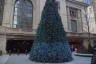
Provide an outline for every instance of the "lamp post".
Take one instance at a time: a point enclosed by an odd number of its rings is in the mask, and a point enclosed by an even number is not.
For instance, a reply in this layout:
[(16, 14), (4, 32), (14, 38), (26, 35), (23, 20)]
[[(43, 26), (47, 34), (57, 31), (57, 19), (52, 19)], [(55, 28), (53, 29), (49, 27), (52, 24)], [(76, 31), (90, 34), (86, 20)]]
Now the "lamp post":
[(91, 64), (96, 64), (96, 43), (93, 49), (93, 55), (91, 60)]
[[(88, 15), (88, 13), (86, 12), (85, 14), (87, 26), (88, 28), (88, 51), (91, 52), (92, 52), (91, 39), (90, 26)], [(87, 10), (86, 8), (85, 11), (88, 11)]]
[[(91, 64), (96, 64), (96, 44), (95, 42), (93, 49), (93, 55), (91, 60)], [(92, 2), (93, 9), (95, 13), (95, 11), (94, 8), (96, 8), (96, 7), (94, 7), (94, 1), (94, 0)], [(96, 18), (95, 16), (95, 20), (96, 22)]]

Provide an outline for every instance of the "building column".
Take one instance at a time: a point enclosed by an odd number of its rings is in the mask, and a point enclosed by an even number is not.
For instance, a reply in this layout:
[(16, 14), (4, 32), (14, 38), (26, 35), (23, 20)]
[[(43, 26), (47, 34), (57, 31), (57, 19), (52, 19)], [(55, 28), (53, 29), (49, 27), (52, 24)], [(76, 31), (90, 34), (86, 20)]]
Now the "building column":
[[(84, 39), (83, 41), (83, 45), (87, 50), (88, 48), (89, 43), (88, 39)], [(90, 40), (91, 45), (93, 48), (93, 40)]]
[[(0, 35), (0, 49), (4, 55), (5, 53), (6, 55), (6, 39), (4, 35)], [(2, 36), (2, 37), (1, 38), (1, 36)]]

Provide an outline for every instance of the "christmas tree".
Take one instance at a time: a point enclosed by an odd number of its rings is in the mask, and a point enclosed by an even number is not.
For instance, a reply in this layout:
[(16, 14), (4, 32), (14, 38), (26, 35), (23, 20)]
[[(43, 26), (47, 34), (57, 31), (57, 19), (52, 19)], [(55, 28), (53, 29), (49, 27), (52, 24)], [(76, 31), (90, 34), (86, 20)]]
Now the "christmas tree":
[(67, 41), (66, 33), (65, 33), (62, 23), (61, 18), (58, 12), (58, 5), (57, 1), (53, 0), (47, 0), (45, 4), (44, 8), (42, 12), (41, 20), (37, 30), (37, 34), (36, 38), (32, 47), (32, 50), (31, 50), (29, 59), (32, 61), (41, 62), (55, 63), (68, 62), (72, 60), (71, 49), (70, 51), (69, 45)]

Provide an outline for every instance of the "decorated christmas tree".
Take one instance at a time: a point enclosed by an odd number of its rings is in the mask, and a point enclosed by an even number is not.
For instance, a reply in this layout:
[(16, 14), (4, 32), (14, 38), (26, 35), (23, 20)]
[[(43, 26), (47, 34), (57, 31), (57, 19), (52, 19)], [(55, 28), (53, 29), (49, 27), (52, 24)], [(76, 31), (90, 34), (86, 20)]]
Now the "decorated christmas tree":
[(69, 45), (67, 41), (66, 33), (65, 33), (62, 23), (61, 18), (58, 12), (58, 5), (57, 1), (53, 0), (47, 0), (44, 7), (42, 14), (40, 23), (38, 27), (37, 32), (36, 38), (32, 47), (32, 50), (31, 50), (29, 59), (32, 61), (41, 62), (51, 63), (55, 63), (68, 62), (72, 60), (71, 49), (70, 51)]

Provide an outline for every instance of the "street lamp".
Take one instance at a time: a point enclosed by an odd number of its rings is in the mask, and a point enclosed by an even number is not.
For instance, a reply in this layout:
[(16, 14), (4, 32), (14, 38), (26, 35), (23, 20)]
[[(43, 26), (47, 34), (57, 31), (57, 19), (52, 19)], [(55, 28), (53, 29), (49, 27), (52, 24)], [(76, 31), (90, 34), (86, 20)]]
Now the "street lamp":
[[(86, 12), (85, 14), (87, 26), (88, 28), (88, 43), (89, 41), (88, 46), (88, 51), (92, 53), (92, 49), (91, 42), (91, 36), (90, 29), (90, 25), (88, 15), (88, 13)], [(85, 11), (87, 11), (87, 10), (85, 7)]]

